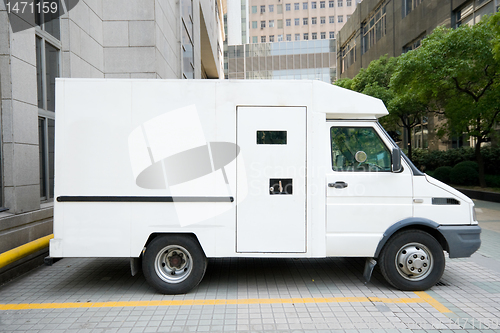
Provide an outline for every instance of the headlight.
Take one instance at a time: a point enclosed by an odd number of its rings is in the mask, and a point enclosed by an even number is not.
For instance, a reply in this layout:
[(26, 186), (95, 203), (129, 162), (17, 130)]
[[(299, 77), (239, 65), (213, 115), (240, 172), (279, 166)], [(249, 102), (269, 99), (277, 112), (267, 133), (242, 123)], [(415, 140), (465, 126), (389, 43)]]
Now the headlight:
[(472, 207), (473, 209), (472, 208), (473, 217), (473, 221), (477, 221), (476, 212), (476, 210), (474, 206)]

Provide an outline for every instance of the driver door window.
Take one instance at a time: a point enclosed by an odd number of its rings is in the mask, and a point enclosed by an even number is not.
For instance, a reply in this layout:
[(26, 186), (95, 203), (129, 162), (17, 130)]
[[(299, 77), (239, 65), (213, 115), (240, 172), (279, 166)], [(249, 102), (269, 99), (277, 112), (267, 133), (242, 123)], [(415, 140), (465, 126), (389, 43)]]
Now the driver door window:
[(332, 161), (332, 167), (334, 171), (347, 172), (391, 172), (391, 155), (389, 150), (372, 127), (331, 127), (330, 131), (331, 135)]

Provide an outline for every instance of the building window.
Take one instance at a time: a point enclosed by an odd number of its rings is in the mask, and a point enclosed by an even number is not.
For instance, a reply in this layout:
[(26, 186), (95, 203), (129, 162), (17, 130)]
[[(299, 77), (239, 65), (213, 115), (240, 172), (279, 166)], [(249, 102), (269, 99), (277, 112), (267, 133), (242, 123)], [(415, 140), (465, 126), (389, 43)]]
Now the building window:
[(279, 19), (278, 21), (277, 19), (277, 24), (278, 24), (277, 28), (280, 29), (284, 28), (283, 27), (283, 20)]
[(252, 10), (251, 8), (252, 14), (256, 14), (257, 12), (257, 6), (252, 6)]
[[(405, 17), (419, 5), (424, 1), (422, 0), (402, 0), (402, 18), (404, 18)], [(484, 2), (484, 0), (480, 0), (478, 1)], [(472, 7), (472, 3), (471, 1), (471, 5)]]
[(261, 36), (261, 43), (266, 43), (266, 36)]
[(334, 31), (330, 31), (329, 34), (329, 39), (335, 39), (335, 32)]
[(274, 12), (274, 5), (269, 5), (269, 12)]
[(291, 26), (291, 19), (286, 19), (286, 26)]
[(346, 0), (346, 6), (350, 7), (351, 5), (352, 7), (352, 0)]
[(362, 34), (362, 43), (361, 47), (362, 51), (362, 54), (366, 53), (379, 39), (386, 35), (386, 10), (387, 4), (374, 12), (371, 17), (369, 17), (367, 21), (363, 23), (361, 28)]
[(303, 2), (303, 9), (306, 10), (308, 9), (308, 2)]
[(308, 33), (304, 33), (303, 35), (303, 39), (306, 40), (310, 39), (309, 38), (309, 37)]
[(274, 42), (275, 40), (274, 39), (274, 35), (270, 35), (269, 38), (269, 42)]
[(265, 13), (265, 5), (261, 5), (260, 8), (260, 13)]
[(252, 36), (252, 43), (258, 43), (258, 37), (256, 36)]
[(425, 32), (418, 37), (403, 47), (402, 53), (406, 53), (412, 50), (419, 48), (421, 44), (421, 41), (425, 38), (426, 34)]
[(283, 36), (284, 35), (280, 34), (278, 36), (278, 42), (282, 42), (283, 40)]
[(277, 12), (278, 14), (282, 14), (282, 4), (278, 4), (277, 7)]
[(314, 0), (314, 2), (311, 2), (311, 9), (316, 9), (317, 8), (317, 4)]
[(325, 1), (320, 1), (320, 7), (321, 9), (325, 8)]
[(252, 29), (257, 29), (258, 27), (258, 22), (256, 21), (252, 21)]
[(292, 39), (291, 38), (291, 34), (287, 34), (286, 37), (286, 41), (291, 41)]
[(325, 24), (326, 22), (326, 17), (320, 17), (320, 24)]
[(329, 8), (334, 8), (334, 0), (330, 0), (329, 3)]
[(39, 148), (39, 159), (40, 181), (40, 197), (42, 201), (48, 200), (54, 197), (54, 148), (55, 126), (55, 121), (53, 118), (45, 117), (39, 117), (38, 120)]
[(299, 3), (294, 3), (294, 10), (299, 10)]
[(337, 7), (343, 7), (343, 0), (338, 0), (337, 3)]
[[(59, 18), (47, 17), (42, 13), (35, 19), (40, 28), (35, 29), (36, 64), (38, 111), (38, 123), (40, 187), (40, 196), (41, 200), (49, 200), (54, 197), (54, 151), (55, 117), (55, 79), (60, 76), (60, 51), (61, 47), (60, 38), (60, 22)], [(45, 18), (48, 23), (43, 23)]]
[(273, 28), (274, 26), (274, 20), (269, 20), (269, 28)]
[(471, 25), (476, 24), (486, 15), (492, 14), (499, 9), (498, 4), (495, 8), (495, 3), (499, 1), (485, 0), (476, 0), (474, 1), (468, 1), (463, 5), (453, 12), (452, 19), (452, 26), (456, 28), (462, 25), (466, 24)]
[(308, 18), (303, 18), (303, 25), (308, 25)]
[(320, 33), (321, 39), (326, 39), (326, 32), (322, 32)]
[(312, 17), (311, 19), (311, 23), (312, 25), (316, 25), (317, 23), (317, 17)]
[(338, 23), (343, 23), (343, 15), (339, 15), (338, 18)]
[(300, 19), (299, 18), (295, 18), (294, 20), (294, 24), (295, 26), (299, 26), (300, 24)]
[(295, 34), (295, 41), (299, 41), (300, 39), (300, 34)]
[(285, 10), (287, 11), (291, 11), (291, 4), (289, 3), (288, 2), (285, 6)]
[(312, 33), (312, 40), (317, 40), (317, 33)]
[(335, 17), (333, 16), (329, 16), (329, 23), (335, 23)]
[(261, 28), (265, 28), (266, 26), (266, 21), (261, 21)]
[(340, 52), (340, 56), (341, 60), (340, 69), (341, 73), (344, 73), (356, 60), (356, 45), (354, 36), (352, 36), (341, 48)]

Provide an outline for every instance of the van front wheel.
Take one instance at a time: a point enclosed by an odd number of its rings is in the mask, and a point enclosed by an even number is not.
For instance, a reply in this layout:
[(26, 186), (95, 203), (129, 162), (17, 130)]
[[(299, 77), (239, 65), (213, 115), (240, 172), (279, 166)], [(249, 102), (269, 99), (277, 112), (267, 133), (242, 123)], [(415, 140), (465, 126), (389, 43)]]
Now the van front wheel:
[(207, 264), (207, 260), (203, 251), (194, 237), (183, 235), (165, 235), (156, 237), (146, 248), (143, 260), (143, 272), (146, 279), (151, 286), (161, 293), (168, 294), (179, 294), (186, 293), (198, 285), (204, 276)]
[(388, 241), (383, 250), (380, 257), (380, 269), (385, 279), (393, 286), (401, 290), (413, 291), (429, 289), (437, 283), (441, 278), (443, 274), (445, 266), (445, 260), (442, 247), (436, 239), (426, 232), (419, 230), (406, 230), (395, 235)]

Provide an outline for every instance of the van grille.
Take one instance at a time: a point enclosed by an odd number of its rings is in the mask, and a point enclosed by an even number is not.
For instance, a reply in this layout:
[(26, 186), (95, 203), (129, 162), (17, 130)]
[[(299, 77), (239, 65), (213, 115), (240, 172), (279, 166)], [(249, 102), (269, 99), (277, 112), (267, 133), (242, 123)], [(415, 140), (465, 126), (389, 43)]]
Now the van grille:
[(460, 202), (457, 200), (453, 198), (432, 198), (432, 204), (435, 205), (460, 205)]

